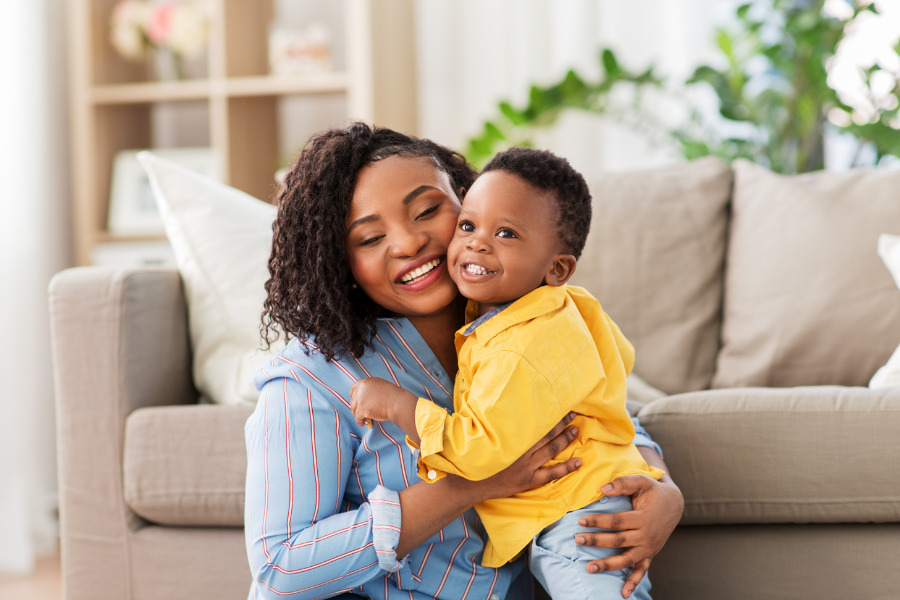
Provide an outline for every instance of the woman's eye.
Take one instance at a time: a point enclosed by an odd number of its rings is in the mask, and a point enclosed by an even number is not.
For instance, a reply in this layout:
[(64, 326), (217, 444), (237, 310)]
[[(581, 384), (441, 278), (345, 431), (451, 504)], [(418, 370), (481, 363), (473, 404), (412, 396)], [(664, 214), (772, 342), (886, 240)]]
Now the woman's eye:
[(464, 232), (472, 232), (476, 229), (475, 228), (473, 224), (467, 221), (464, 221), (459, 224), (459, 229)]
[(367, 238), (366, 238), (359, 242), (360, 247), (361, 246), (365, 246), (373, 244), (379, 241), (383, 236), (379, 235), (380, 236), (374, 236)]
[(514, 238), (518, 237), (515, 233), (515, 232), (509, 229), (502, 229), (498, 231), (498, 237), (505, 238)]
[(425, 210), (419, 214), (415, 219), (419, 219), (427, 216), (435, 212), (439, 207), (439, 205), (435, 205)]

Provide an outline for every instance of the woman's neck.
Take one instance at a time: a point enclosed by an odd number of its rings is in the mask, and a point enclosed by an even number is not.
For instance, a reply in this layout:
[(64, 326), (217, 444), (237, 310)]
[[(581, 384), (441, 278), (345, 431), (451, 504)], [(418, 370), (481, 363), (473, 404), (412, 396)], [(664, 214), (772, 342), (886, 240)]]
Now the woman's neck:
[(458, 367), (454, 338), (455, 331), (464, 324), (465, 316), (466, 299), (459, 295), (457, 300), (442, 311), (425, 316), (407, 317), (414, 326), (435, 355), (451, 379), (455, 377)]

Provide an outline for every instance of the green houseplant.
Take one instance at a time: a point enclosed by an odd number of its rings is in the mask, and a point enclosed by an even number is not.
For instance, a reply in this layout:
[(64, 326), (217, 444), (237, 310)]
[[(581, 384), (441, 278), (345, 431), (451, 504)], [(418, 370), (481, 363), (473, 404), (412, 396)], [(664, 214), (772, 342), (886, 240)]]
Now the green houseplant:
[[(829, 69), (841, 43), (863, 13), (879, 14), (875, 4), (848, 2), (846, 15), (837, 16), (824, 12), (824, 0), (757, 0), (737, 6), (734, 27), (716, 31), (716, 46), (721, 59), (717, 65), (700, 65), (689, 79), (674, 87), (651, 66), (638, 72), (624, 67), (611, 49), (600, 51), (602, 73), (597, 81), (587, 81), (572, 69), (557, 83), (544, 87), (532, 86), (527, 105), (518, 108), (501, 101), (497, 116), (484, 123), (481, 133), (468, 141), (466, 156), (479, 166), (498, 150), (513, 145), (530, 145), (535, 129), (551, 126), (563, 111), (575, 109), (616, 117), (646, 134), (666, 136), (687, 159), (713, 154), (725, 159), (746, 158), (785, 174), (821, 169), (824, 165), (823, 141), (826, 128), (831, 127), (854, 137), (860, 147), (871, 146), (876, 161), (887, 155), (900, 156), (900, 130), (898, 112), (900, 93), (900, 73), (892, 73), (877, 63), (858, 71), (863, 87), (874, 97), (874, 78), (894, 77), (887, 101), (871, 102), (875, 109), (863, 119), (853, 107), (844, 102), (829, 80)], [(648, 88), (672, 95), (685, 105), (685, 121), (674, 126), (659, 123), (642, 103)], [(694, 86), (710, 86), (718, 102), (718, 118), (705, 117), (684, 91)], [(615, 105), (610, 92), (625, 87), (633, 91), (628, 106)], [(900, 55), (900, 43), (893, 49)]]

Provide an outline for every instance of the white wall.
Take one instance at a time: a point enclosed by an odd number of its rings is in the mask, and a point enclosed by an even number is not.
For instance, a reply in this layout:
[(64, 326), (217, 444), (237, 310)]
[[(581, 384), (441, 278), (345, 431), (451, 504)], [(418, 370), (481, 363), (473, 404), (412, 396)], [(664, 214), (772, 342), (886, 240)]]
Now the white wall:
[(53, 551), (56, 539), (56, 471), (52, 373), (49, 356), (49, 330), (46, 288), (52, 274), (66, 266), (69, 254), (66, 109), (64, 0), (30, 0), (26, 2), (7, 2), (0, 24), (0, 78), (5, 84), (0, 99), (0, 209), (0, 422), (0, 573), (30, 571), (36, 553)]
[[(524, 106), (531, 83), (544, 85), (558, 81), (569, 68), (575, 68), (584, 78), (595, 78), (599, 73), (598, 49), (606, 46), (615, 50), (622, 64), (636, 71), (654, 63), (674, 81), (682, 81), (699, 65), (713, 56), (713, 27), (725, 23), (735, 6), (733, 0), (635, 0), (627, 3), (620, 0), (417, 0), (420, 113), (419, 134), (461, 149), (467, 138), (478, 133), (483, 120), (494, 117), (498, 100), (509, 100), (516, 106)], [(618, 170), (662, 164), (676, 160), (674, 154), (661, 151), (628, 130), (595, 116), (572, 112), (565, 115), (556, 130), (537, 141), (570, 159), (577, 168)]]

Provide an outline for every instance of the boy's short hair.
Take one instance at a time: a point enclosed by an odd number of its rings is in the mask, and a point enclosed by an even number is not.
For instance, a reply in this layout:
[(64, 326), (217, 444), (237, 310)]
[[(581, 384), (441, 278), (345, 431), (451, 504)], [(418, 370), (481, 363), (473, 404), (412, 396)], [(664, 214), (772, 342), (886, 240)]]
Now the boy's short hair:
[(501, 170), (516, 175), (539, 189), (552, 192), (556, 199), (558, 215), (558, 235), (571, 253), (578, 260), (584, 247), (590, 227), (592, 213), (591, 196), (589, 188), (582, 175), (565, 159), (545, 150), (516, 147), (497, 153), (482, 170), (482, 174), (494, 170)]

